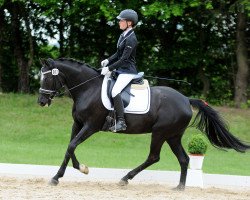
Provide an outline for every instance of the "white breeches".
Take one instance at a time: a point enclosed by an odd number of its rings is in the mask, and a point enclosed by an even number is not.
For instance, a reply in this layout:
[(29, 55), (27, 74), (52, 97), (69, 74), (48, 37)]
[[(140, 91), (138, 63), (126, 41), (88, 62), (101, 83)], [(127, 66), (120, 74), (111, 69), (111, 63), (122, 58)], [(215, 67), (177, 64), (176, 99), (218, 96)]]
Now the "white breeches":
[(128, 84), (134, 77), (137, 74), (120, 74), (117, 78), (117, 79), (114, 86), (112, 90), (112, 98), (114, 98), (117, 94), (121, 93), (121, 92)]

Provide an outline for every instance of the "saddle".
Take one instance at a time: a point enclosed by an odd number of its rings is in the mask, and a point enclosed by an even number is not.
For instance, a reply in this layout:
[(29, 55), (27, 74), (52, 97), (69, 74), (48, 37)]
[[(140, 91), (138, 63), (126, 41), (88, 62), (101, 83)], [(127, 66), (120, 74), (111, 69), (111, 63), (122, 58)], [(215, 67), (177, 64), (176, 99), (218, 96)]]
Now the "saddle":
[[(150, 89), (149, 84), (147, 80), (143, 78), (144, 73), (142, 72), (137, 74), (131, 82), (125, 87), (121, 93), (121, 96), (124, 103), (124, 113), (135, 114), (145, 114), (149, 111), (150, 107), (150, 98), (151, 100)], [(102, 130), (104, 131), (108, 131), (110, 127), (114, 125), (116, 122), (116, 118), (113, 106), (113, 100), (111, 94), (112, 89), (115, 83), (116, 76), (115, 75), (117, 74), (113, 74), (112, 77), (106, 75), (103, 80), (101, 96), (104, 107), (108, 110), (109, 110), (109, 113), (103, 126)]]
[[(144, 72), (141, 72), (136, 75), (135, 76), (129, 84), (122, 90), (121, 95), (123, 101), (124, 107), (126, 107), (128, 106), (130, 102), (131, 96), (135, 97), (135, 95), (131, 93), (131, 87), (134, 88), (139, 88), (138, 85), (142, 88), (144, 84), (143, 75), (144, 77)], [(113, 108), (113, 99), (111, 93), (116, 81), (118, 75), (114, 72), (112, 72), (112, 73), (109, 79), (108, 78), (107, 87), (107, 95), (110, 100), (112, 106)]]
[[(127, 85), (121, 93), (122, 98), (124, 102), (124, 113), (137, 114), (144, 114), (148, 112), (150, 108), (150, 99), (151, 97), (150, 92), (150, 88), (147, 80), (143, 78), (144, 73), (138, 73), (131, 82), (131, 83)], [(103, 80), (101, 94), (102, 103), (107, 110), (112, 111), (114, 110), (113, 106), (113, 102), (111, 94), (111, 92), (115, 82), (114, 77), (111, 78), (110, 75), (106, 75)], [(139, 84), (134, 84), (137, 83)]]

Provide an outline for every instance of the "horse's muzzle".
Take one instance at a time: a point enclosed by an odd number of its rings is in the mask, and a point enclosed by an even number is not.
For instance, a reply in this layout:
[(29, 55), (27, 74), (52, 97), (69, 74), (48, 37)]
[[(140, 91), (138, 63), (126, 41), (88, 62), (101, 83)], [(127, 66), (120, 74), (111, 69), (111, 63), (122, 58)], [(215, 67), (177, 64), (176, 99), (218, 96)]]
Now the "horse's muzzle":
[(42, 95), (41, 94), (38, 98), (37, 103), (41, 106), (43, 107), (47, 105), (50, 106), (51, 102), (51, 99), (46, 97)]

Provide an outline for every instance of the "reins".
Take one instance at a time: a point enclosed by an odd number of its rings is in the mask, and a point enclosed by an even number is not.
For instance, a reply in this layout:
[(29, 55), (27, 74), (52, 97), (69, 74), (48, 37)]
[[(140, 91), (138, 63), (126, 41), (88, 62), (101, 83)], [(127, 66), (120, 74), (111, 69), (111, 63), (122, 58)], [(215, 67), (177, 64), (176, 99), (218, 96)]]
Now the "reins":
[(173, 79), (169, 78), (161, 77), (150, 76), (144, 75), (145, 76), (143, 77), (156, 79), (163, 80), (171, 81), (184, 83), (190, 86), (191, 86), (191, 83), (188, 82), (183, 80)]
[(101, 76), (101, 74), (98, 75), (93, 77), (79, 84), (68, 89), (70, 91), (80, 86), (85, 84), (90, 81), (95, 79)]
[[(55, 68), (52, 69), (45, 72), (42, 72), (42, 75), (44, 75), (48, 73), (50, 73), (56, 78), (53, 80), (57, 81), (59, 80), (61, 87), (61, 88), (57, 90), (59, 90), (65, 86), (60, 79), (56, 77), (60, 77), (59, 72), (65, 79), (65, 75), (55, 67)], [(192, 84), (188, 82), (187, 81), (174, 79), (162, 77), (150, 76), (143, 75), (145, 76), (143, 77), (156, 79), (163, 80), (172, 81), (186, 84), (190, 86)], [(50, 90), (41, 88), (40, 87), (39, 92), (45, 94), (54, 96), (52, 98), (55, 96), (63, 95), (65, 92), (65, 91), (60, 93), (54, 89), (55, 90)], [(100, 77), (102, 75), (100, 74), (99, 74), (95, 76), (70, 88), (67, 88), (70, 94), (71, 92), (71, 91), (93, 80)], [(97, 71), (101, 70), (100, 68), (98, 69), (94, 68), (96, 67), (89, 67)], [(52, 64), (53, 66), (54, 62), (52, 59)]]
[[(79, 84), (68, 89), (69, 93), (72, 89), (73, 90), (78, 87), (87, 83), (88, 82), (93, 80), (101, 76), (101, 74), (98, 75), (93, 77)], [(100, 71), (101, 69), (100, 68), (98, 69), (94, 67), (90, 66), (90, 68), (96, 70), (96, 71)]]

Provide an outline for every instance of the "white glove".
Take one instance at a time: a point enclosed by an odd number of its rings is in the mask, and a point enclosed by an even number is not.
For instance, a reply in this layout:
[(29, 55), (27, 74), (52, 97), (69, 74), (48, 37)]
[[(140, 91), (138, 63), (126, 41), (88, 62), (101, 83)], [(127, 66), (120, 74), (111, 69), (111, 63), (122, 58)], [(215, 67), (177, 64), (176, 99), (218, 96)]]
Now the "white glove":
[(109, 63), (108, 59), (104, 59), (106, 60), (101, 61), (101, 65), (102, 67), (106, 67)]
[(110, 72), (108, 67), (103, 67), (101, 73), (103, 75), (105, 75), (109, 73)]

